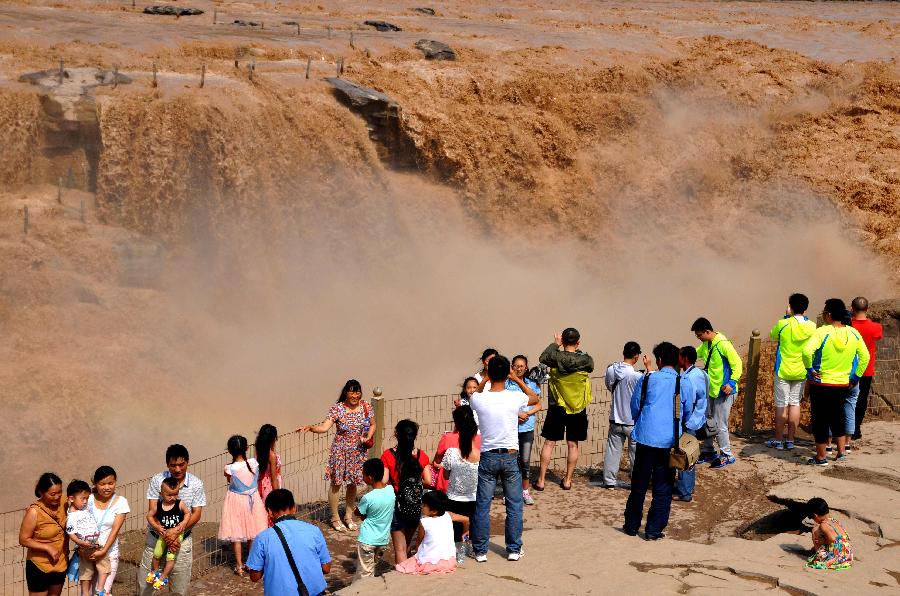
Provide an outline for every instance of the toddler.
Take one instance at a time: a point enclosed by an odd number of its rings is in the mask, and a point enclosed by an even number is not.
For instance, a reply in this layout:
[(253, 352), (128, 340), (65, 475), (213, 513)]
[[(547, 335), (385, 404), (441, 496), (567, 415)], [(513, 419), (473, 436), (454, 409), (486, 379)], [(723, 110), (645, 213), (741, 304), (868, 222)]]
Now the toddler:
[[(98, 541), (100, 534), (99, 525), (92, 511), (87, 507), (91, 492), (90, 486), (84, 480), (74, 480), (67, 486), (67, 499), (69, 507), (66, 524), (66, 532), (71, 540), (79, 546), (79, 553), (78, 574), (82, 596), (91, 596), (94, 577), (95, 573), (97, 577), (96, 585), (100, 587), (104, 586), (110, 570), (110, 561), (108, 555), (94, 562), (87, 556), (87, 552), (99, 549)], [(96, 596), (105, 596), (105, 590), (96, 591)]]
[(451, 517), (447, 510), (447, 498), (445, 494), (438, 491), (431, 491), (424, 494), (422, 498), (422, 516), (418, 529), (418, 550), (414, 556), (395, 566), (398, 572), (409, 574), (449, 573), (457, 568), (456, 550), (454, 540), (453, 525)]
[(363, 496), (354, 513), (363, 519), (359, 532), (357, 547), (359, 564), (356, 576), (361, 577), (373, 576), (378, 562), (382, 559), (385, 547), (390, 543), (390, 529), (395, 507), (395, 494), (393, 486), (384, 482), (385, 468), (381, 459), (373, 458), (366, 461), (363, 466), (363, 481), (372, 488)]
[(816, 569), (847, 569), (851, 567), (853, 557), (850, 539), (843, 527), (830, 516), (830, 508), (823, 498), (811, 498), (807, 504), (807, 517), (812, 519), (815, 523), (812, 533), (813, 546), (815, 551), (805, 566)]
[[(160, 497), (153, 512), (148, 512), (147, 519), (150, 526), (152, 535), (157, 538), (154, 550), (151, 570), (146, 579), (146, 583), (151, 584), (156, 592), (169, 584), (168, 578), (175, 564), (177, 554), (168, 549), (163, 536), (164, 532), (180, 525), (190, 513), (186, 505), (179, 498), (179, 482), (174, 478), (168, 477), (163, 479), (161, 487)], [(160, 570), (161, 561), (165, 554), (166, 560), (164, 567)], [(183, 533), (178, 535), (178, 542), (182, 542), (184, 537)]]

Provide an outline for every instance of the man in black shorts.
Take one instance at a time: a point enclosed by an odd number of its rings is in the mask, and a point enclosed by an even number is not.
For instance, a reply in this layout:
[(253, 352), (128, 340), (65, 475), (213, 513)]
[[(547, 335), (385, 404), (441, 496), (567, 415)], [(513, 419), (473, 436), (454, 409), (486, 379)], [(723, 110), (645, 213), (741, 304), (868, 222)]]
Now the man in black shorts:
[(556, 441), (567, 440), (567, 459), (566, 474), (560, 484), (564, 490), (569, 490), (579, 455), (579, 442), (587, 439), (588, 419), (586, 409), (592, 398), (589, 375), (594, 369), (594, 364), (591, 356), (579, 350), (580, 334), (575, 328), (566, 328), (540, 355), (540, 362), (550, 368), (549, 393), (549, 408), (540, 434), (545, 440), (541, 449), (539, 478), (533, 486), (536, 490), (544, 490), (545, 477)]

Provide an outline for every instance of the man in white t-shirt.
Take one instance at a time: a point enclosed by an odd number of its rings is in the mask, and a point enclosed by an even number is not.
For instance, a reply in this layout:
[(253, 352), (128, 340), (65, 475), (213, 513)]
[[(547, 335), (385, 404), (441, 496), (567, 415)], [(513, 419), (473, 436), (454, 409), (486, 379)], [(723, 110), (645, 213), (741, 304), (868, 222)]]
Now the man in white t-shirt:
[[(505, 540), (508, 560), (515, 561), (524, 555), (521, 538), (523, 521), (523, 502), (521, 473), (518, 463), (518, 413), (523, 406), (538, 404), (539, 396), (519, 378), (511, 374), (509, 359), (497, 354), (488, 364), (488, 376), (490, 380), (490, 389), (472, 395), (469, 403), (478, 416), (482, 440), (481, 457), (479, 464), (475, 514), (472, 519), (471, 534), (476, 561), (485, 562), (488, 548), (490, 524), (490, 508), (497, 481), (502, 482), (506, 496)], [(518, 385), (522, 392), (506, 390), (507, 378)]]

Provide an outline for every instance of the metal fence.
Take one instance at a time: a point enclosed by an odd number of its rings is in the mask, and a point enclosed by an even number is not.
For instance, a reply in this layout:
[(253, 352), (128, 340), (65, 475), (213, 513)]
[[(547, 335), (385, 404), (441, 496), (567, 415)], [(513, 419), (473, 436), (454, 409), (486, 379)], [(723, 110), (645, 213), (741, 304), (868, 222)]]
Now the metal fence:
[[(327, 434), (289, 433), (280, 436), (276, 448), (281, 457), (284, 485), (293, 492), (304, 519), (311, 520), (328, 520), (328, 486), (323, 474), (331, 439)], [(371, 453), (374, 457), (393, 444), (392, 430), (397, 421), (406, 418), (414, 420), (420, 425), (417, 445), (432, 457), (442, 434), (452, 429), (452, 411), (455, 394), (448, 394), (383, 400), (377, 390), (373, 404), (376, 418), (381, 423)], [(208, 504), (204, 510), (202, 522), (194, 529), (194, 575), (198, 576), (214, 567), (230, 563), (231, 559), (229, 544), (218, 542), (216, 535), (227, 487), (222, 473), (231, 456), (221, 453), (207, 459), (191, 462), (190, 471), (204, 482)], [(120, 534), (120, 565), (114, 593), (118, 596), (133, 593), (145, 536), (146, 491), (149, 478), (118, 486), (116, 493), (127, 498), (132, 509)], [(27, 594), (24, 577), (24, 551), (18, 544), (18, 529), (25, 511), (21, 509), (0, 514), (0, 530), (2, 534), (2, 554), (0, 560), (0, 594), (14, 596)], [(591, 379), (594, 400), (588, 407), (589, 428), (588, 439), (581, 444), (579, 463), (581, 468), (599, 468), (602, 464), (607, 435), (611, 397), (599, 376)], [(561, 472), (565, 468), (566, 445), (562, 440), (554, 449), (550, 469)], [(771, 375), (764, 357), (763, 366), (755, 365), (761, 388), (771, 384)], [(543, 439), (536, 435), (531, 461), (533, 468), (538, 464)], [(537, 429), (542, 426), (546, 413), (546, 408), (538, 414)], [(68, 585), (64, 594), (78, 594), (78, 586)], [(885, 405), (872, 403), (869, 411), (875, 414)], [(756, 422), (761, 422), (757, 411)], [(541, 391), (546, 395), (545, 384)]]
[[(284, 486), (293, 492), (301, 510), (301, 517), (310, 520), (326, 520), (328, 485), (324, 478), (324, 467), (331, 440), (331, 436), (292, 432), (280, 436), (275, 448), (282, 458)], [(227, 486), (222, 475), (225, 465), (232, 460), (225, 452), (212, 457), (190, 463), (190, 471), (204, 482), (208, 503), (203, 512), (202, 522), (194, 529), (193, 572), (196, 577), (214, 567), (231, 563), (230, 544), (217, 541), (216, 534)], [(379, 435), (382, 443), (372, 449), (373, 454), (393, 445), (392, 428), (397, 421), (407, 417), (420, 423), (418, 446), (432, 457), (442, 434), (452, 429), (453, 394), (409, 398), (372, 400), (377, 416), (383, 416), (384, 427)], [(149, 478), (117, 486), (117, 494), (126, 498), (132, 509), (120, 533), (120, 566), (113, 592), (118, 595), (133, 594), (145, 537), (146, 492)], [(21, 509), (0, 514), (0, 528), (2, 532), (2, 557), (0, 561), (0, 595), (15, 596), (27, 594), (24, 576), (24, 549), (18, 545), (18, 530), (25, 510)], [(602, 385), (602, 380), (594, 378), (592, 382), (594, 401), (588, 409), (590, 423), (589, 440), (583, 444), (580, 461), (587, 466), (598, 465), (602, 460), (606, 437), (610, 395)], [(564, 442), (555, 448), (551, 466), (564, 468), (566, 454)], [(537, 437), (531, 463), (536, 466), (542, 439)], [(78, 595), (78, 586), (67, 584), (64, 594)], [(538, 429), (546, 413), (543, 409), (538, 415)]]

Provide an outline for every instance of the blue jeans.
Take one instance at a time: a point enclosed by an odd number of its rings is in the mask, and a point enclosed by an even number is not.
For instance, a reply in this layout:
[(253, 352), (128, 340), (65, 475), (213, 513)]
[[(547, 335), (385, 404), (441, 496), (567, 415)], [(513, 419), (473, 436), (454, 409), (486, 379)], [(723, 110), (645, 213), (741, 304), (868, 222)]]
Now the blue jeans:
[(523, 508), (522, 479), (517, 454), (482, 452), (478, 470), (478, 477), (475, 512), (470, 530), (475, 555), (487, 553), (490, 535), (490, 509), (497, 481), (502, 482), (506, 498), (506, 514), (505, 531), (506, 551), (511, 552), (520, 552), (522, 544)]
[(858, 383), (854, 386), (851, 386), (849, 394), (845, 401), (844, 406), (846, 429), (846, 433), (849, 437), (855, 433), (856, 425), (856, 407), (858, 399), (860, 395), (860, 383)]
[[(691, 500), (695, 488), (696, 470), (693, 466), (688, 470), (678, 472), (678, 477), (675, 484), (674, 490), (674, 494), (680, 498), (686, 500)], [(686, 432), (696, 437), (696, 431), (685, 429)]]
[(674, 472), (669, 466), (669, 456), (670, 448), (661, 448), (651, 447), (638, 443), (636, 450), (636, 459), (632, 474), (631, 489), (626, 505), (623, 530), (634, 535), (640, 529), (646, 493), (652, 482), (652, 499), (647, 516), (645, 532), (648, 537), (660, 536), (668, 523), (671, 509), (674, 478)]

